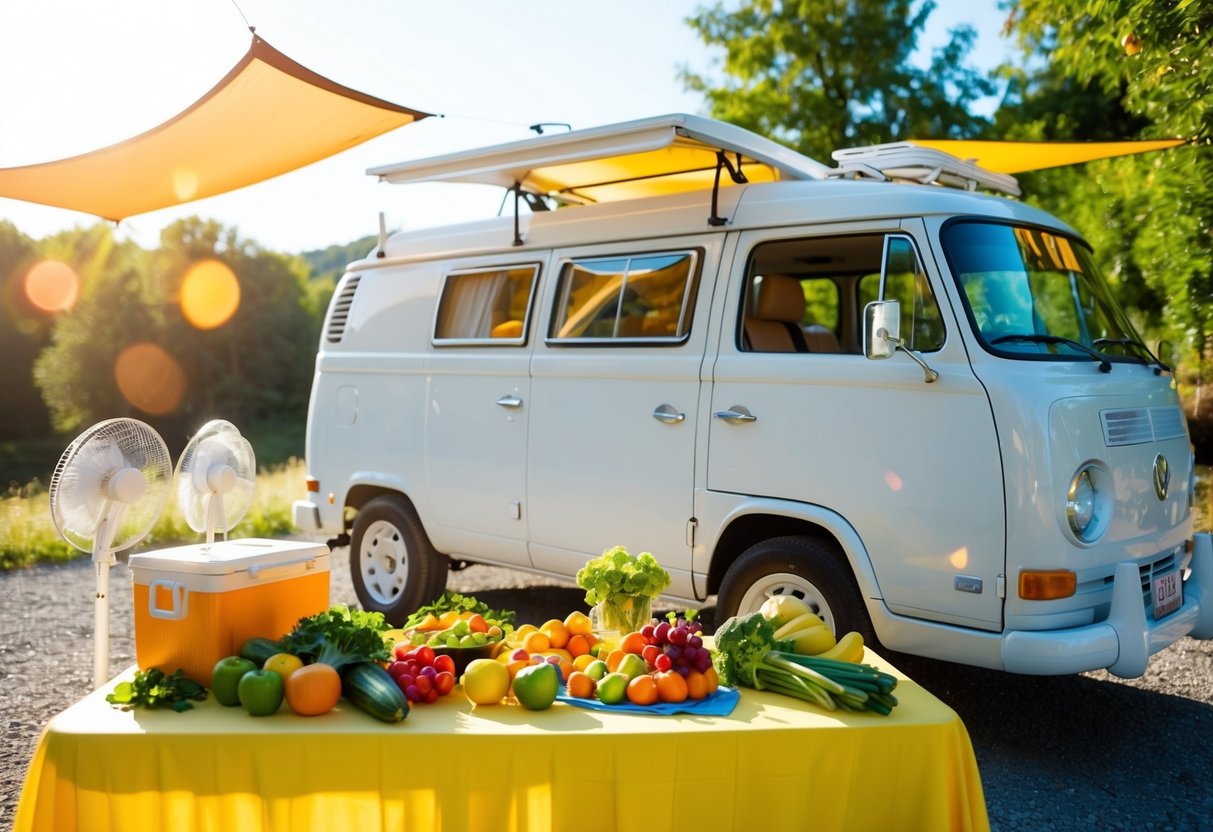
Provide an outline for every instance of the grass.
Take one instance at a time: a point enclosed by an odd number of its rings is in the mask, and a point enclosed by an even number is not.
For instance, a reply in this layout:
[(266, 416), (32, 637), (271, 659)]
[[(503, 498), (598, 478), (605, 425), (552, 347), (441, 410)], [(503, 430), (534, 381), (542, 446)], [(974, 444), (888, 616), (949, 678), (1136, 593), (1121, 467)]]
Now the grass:
[[(63, 541), (55, 530), (51, 517), (47, 491), (35, 481), (24, 487), (10, 487), (0, 500), (0, 571), (21, 568), (40, 562), (61, 562), (84, 556), (81, 552)], [(304, 495), (305, 464), (293, 456), (284, 463), (261, 470), (258, 477), (253, 502), (245, 517), (229, 535), (234, 538), (273, 537), (295, 532), (291, 517), (291, 503)], [(170, 500), (150, 534), (136, 547), (136, 551), (155, 545), (159, 546), (200, 541), (203, 537), (188, 527), (174, 501)]]

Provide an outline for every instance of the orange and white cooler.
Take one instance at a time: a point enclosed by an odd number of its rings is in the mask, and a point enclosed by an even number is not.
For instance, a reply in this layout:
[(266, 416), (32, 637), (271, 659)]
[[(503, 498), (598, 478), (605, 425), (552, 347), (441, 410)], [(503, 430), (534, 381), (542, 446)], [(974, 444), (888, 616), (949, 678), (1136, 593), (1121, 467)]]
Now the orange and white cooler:
[(222, 658), (237, 654), (246, 639), (257, 636), (277, 639), (291, 631), (299, 619), (328, 609), (330, 601), (330, 551), (325, 544), (252, 538), (177, 547), (129, 556), (133, 585), (136, 660), (140, 669), (156, 667), (168, 674), (181, 667), (189, 677), (209, 687), (214, 665)]

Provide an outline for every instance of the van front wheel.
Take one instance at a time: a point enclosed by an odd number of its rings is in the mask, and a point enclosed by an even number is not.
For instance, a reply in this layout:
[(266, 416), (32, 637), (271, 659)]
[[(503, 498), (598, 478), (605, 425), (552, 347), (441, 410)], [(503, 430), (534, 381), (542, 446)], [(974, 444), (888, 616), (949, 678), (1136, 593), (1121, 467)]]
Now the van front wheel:
[(434, 549), (412, 507), (399, 497), (381, 496), (370, 501), (358, 512), (353, 525), (350, 548), (350, 564), (353, 587), (363, 610), (382, 612), (388, 621), (397, 626), (419, 607), (434, 600), (444, 592), (448, 568), (447, 560)]
[(838, 637), (852, 630), (860, 632), (867, 644), (876, 645), (873, 628), (857, 586), (841, 551), (833, 543), (812, 537), (791, 536), (767, 540), (748, 548), (726, 572), (718, 594), (717, 618), (720, 623), (730, 616), (758, 611), (767, 598), (777, 595), (793, 595), (806, 602)]

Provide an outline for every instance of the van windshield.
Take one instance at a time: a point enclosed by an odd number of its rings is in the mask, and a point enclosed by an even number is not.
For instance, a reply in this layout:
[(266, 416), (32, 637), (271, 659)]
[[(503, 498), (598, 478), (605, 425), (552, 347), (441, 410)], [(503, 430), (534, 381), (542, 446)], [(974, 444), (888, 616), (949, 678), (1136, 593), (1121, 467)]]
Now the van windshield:
[(954, 222), (943, 229), (942, 240), (947, 259), (962, 291), (970, 320), (986, 349), (1003, 357), (1054, 360), (1099, 361), (1105, 370), (1109, 361), (1130, 361), (1153, 364), (1158, 361), (1144, 345), (1092, 261), (1090, 249), (1075, 239), (1037, 228), (967, 220)]

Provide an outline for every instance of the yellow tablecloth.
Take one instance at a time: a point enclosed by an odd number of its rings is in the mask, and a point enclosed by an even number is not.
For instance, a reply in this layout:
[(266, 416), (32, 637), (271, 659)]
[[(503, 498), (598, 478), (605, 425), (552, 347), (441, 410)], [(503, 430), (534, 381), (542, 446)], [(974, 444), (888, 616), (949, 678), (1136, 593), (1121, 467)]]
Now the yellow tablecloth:
[(867, 659), (900, 677), (893, 716), (825, 712), (787, 697), (746, 690), (730, 717), (648, 716), (590, 711), (558, 703), (546, 712), (530, 712), (514, 704), (472, 708), (458, 691), (432, 705), (416, 706), (402, 724), (383, 724), (345, 703), (329, 715), (303, 719), (284, 709), (272, 717), (253, 717), (208, 699), (189, 712), (117, 710), (103, 700), (112, 683), (57, 715), (46, 728), (30, 766), (15, 820), (14, 830), (149, 830), (238, 832), (318, 830), (484, 830), (491, 832), (566, 830), (765, 830), (988, 830), (988, 822), (980, 779), (967, 731), (955, 712), (870, 652)]

